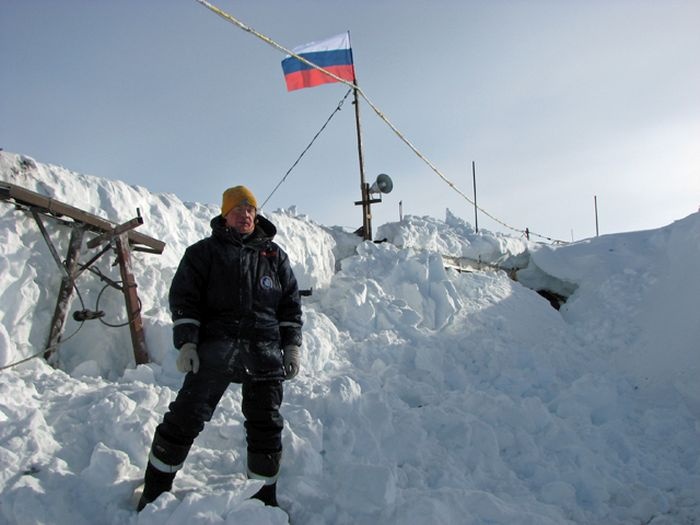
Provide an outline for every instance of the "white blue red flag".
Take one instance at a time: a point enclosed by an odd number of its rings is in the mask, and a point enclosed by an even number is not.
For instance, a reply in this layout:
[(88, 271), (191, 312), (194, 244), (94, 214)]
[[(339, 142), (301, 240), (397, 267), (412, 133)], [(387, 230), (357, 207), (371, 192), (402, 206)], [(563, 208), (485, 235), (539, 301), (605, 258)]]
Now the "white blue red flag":
[[(352, 53), (350, 46), (349, 32), (347, 32), (321, 41), (308, 43), (292, 49), (294, 53), (319, 66), (340, 78), (355, 83), (355, 77)], [(288, 91), (317, 86), (327, 83), (338, 82), (338, 80), (292, 56), (288, 55), (282, 62), (282, 66)]]

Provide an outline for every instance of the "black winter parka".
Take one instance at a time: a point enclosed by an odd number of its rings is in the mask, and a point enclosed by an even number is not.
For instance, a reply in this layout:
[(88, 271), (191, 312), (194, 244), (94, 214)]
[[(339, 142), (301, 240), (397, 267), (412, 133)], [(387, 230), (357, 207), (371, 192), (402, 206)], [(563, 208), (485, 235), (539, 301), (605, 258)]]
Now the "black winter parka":
[(254, 232), (244, 238), (235, 229), (227, 227), (224, 217), (218, 216), (211, 220), (212, 235), (188, 247), (177, 269), (170, 288), (169, 301), (173, 322), (174, 346), (179, 349), (186, 342), (196, 343), (201, 368), (209, 368), (230, 373), (233, 381), (283, 379), (282, 348), (289, 345), (300, 346), (302, 341), (302, 313), (298, 286), (287, 255), (273, 240), (277, 230), (270, 221), (258, 215)]

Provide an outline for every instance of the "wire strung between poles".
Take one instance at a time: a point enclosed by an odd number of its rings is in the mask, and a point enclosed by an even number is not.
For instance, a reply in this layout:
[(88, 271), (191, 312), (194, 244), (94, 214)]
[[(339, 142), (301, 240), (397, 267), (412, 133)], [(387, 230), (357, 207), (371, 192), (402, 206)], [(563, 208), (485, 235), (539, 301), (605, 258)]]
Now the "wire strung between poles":
[(260, 207), (262, 209), (268, 201), (286, 179), (290, 173), (300, 161), (329, 123), (336, 113), (340, 111), (345, 101), (352, 91), (350, 88), (346, 94), (334, 110), (320, 129), (314, 136), (310, 143), (306, 147), (288, 170), (280, 181), (271, 192)]
[[(401, 133), (396, 127), (367, 96), (359, 86), (342, 78), (286, 48), (272, 39), (248, 26), (228, 13), (215, 6), (206, 0), (195, 0), (219, 16), (243, 30), (252, 34), (278, 50), (329, 76), (338, 82), (343, 84), (356, 91), (361, 96), (380, 119), (386, 123), (399, 138), (403, 142), (446, 183), (457, 193), (485, 215), (506, 228), (524, 235), (525, 230), (516, 228), (497, 218), (479, 206), (463, 192), (451, 181)], [(566, 242), (530, 231), (529, 234), (555, 242), (565, 244)]]

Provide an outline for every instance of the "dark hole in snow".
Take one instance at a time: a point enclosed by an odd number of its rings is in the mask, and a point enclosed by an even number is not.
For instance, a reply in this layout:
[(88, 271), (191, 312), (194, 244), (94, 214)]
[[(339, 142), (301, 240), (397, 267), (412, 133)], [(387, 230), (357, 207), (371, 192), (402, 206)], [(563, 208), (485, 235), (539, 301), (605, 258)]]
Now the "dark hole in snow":
[(537, 291), (537, 293), (544, 298), (548, 300), (552, 307), (559, 310), (562, 305), (567, 301), (567, 297), (551, 291), (543, 289)]

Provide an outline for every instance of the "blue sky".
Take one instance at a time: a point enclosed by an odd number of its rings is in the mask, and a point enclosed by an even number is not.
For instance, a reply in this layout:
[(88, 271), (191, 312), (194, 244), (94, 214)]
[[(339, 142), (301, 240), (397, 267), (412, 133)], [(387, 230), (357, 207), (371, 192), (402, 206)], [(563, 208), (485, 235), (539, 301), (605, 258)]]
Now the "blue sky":
[[(700, 1), (602, 1), (325, 1), (315, 0), (243, 2), (220, 0), (212, 3), (288, 48), (350, 30), (359, 85), (405, 136), (466, 194), (472, 195), (471, 162), (476, 161), (478, 202), (485, 210), (510, 225), (568, 241), (595, 235), (593, 196), (597, 194), (600, 231), (606, 233), (659, 227), (698, 210), (700, 203)], [(333, 84), (287, 93), (281, 71), (282, 53), (210, 12), (195, 0), (93, 1), (11, 0), (3, 4), (0, 19), (0, 47), (3, 59), (0, 93), (0, 147), (88, 174), (124, 181), (189, 201), (217, 203), (224, 188), (243, 183), (263, 202), (348, 90), (344, 85)], [(353, 109), (349, 99), (318, 140), (265, 206), (270, 210), (293, 206), (319, 223), (355, 228), (361, 225), (358, 164)], [(394, 191), (373, 207), (373, 226), (398, 219), (401, 200), (403, 213), (444, 218), (446, 208), (472, 223), (474, 208), (432, 172), (361, 100), (360, 105), (367, 179), (386, 172), (394, 179)], [(481, 214), (478, 226), (495, 231), (508, 231)]]

